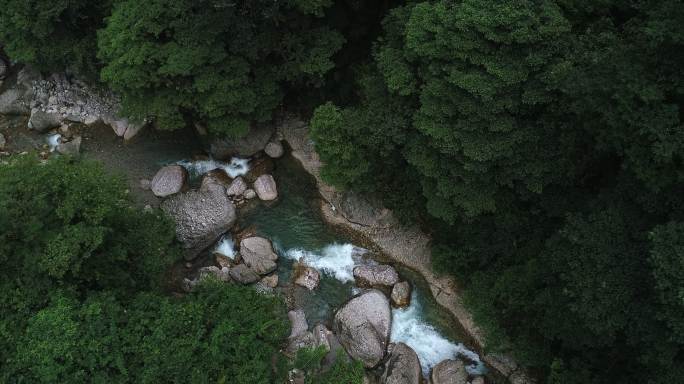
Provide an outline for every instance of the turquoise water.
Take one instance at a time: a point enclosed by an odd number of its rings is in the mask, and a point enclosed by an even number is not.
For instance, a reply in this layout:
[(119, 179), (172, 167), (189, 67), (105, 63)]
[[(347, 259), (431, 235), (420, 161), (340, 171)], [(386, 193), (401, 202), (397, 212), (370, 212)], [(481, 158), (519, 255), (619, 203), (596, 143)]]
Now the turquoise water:
[[(320, 199), (313, 179), (294, 158), (287, 156), (277, 161), (274, 173), (280, 198), (274, 203), (261, 203), (242, 214), (238, 224), (240, 228), (252, 228), (258, 235), (271, 239), (279, 255), (279, 285), (294, 290), (295, 306), (304, 309), (310, 327), (320, 322), (329, 326), (336, 310), (357, 292), (354, 287), (351, 269), (354, 264), (372, 262), (372, 254), (360, 255), (351, 238), (327, 225), (320, 215)], [(473, 359), (479, 359), (459, 343), (464, 337), (451, 315), (434, 301), (424, 280), (416, 273), (404, 267), (396, 265), (402, 279), (409, 281), (414, 289), (412, 305), (405, 309), (394, 309), (392, 341), (403, 341), (413, 347), (418, 354), (426, 374), (434, 364), (444, 359), (451, 358), (458, 354)], [(291, 285), (294, 260), (304, 256), (307, 265), (313, 266), (321, 272), (321, 284), (313, 291)], [(472, 364), (473, 370), (482, 370), (483, 366)]]

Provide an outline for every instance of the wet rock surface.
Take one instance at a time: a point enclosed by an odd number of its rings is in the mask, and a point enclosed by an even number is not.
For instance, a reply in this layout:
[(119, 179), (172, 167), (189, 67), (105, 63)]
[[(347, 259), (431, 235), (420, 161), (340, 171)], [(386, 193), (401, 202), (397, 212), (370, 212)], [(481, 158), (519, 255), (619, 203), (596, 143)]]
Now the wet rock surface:
[(230, 275), (232, 279), (244, 285), (251, 284), (256, 282), (260, 279), (259, 275), (246, 265), (242, 264), (238, 264), (230, 269)]
[(261, 275), (267, 274), (274, 271), (277, 267), (276, 262), (278, 256), (274, 251), (271, 242), (267, 239), (260, 237), (250, 237), (242, 240), (240, 244), (240, 252), (245, 264)]
[(398, 273), (396, 271), (392, 266), (386, 265), (363, 265), (361, 266), (354, 267), (353, 272), (354, 277), (357, 283), (361, 287), (374, 287), (381, 286), (390, 287), (397, 283), (399, 279)]
[(236, 211), (234, 205), (228, 198), (223, 188), (219, 186), (202, 190), (194, 190), (174, 195), (163, 202), (160, 207), (176, 221), (176, 234), (186, 251), (186, 259), (191, 259), (195, 257), (202, 251), (214, 243), (216, 239), (229, 230), (236, 220)]
[(150, 187), (155, 196), (160, 197), (166, 197), (177, 193), (181, 191), (187, 182), (188, 176), (186, 169), (178, 165), (170, 165), (162, 168), (156, 173), (150, 183)]
[(382, 384), (420, 384), (422, 378), (420, 362), (414, 350), (404, 343), (396, 343), (389, 346), (389, 357), (385, 364), (384, 372), (381, 381)]
[(405, 307), (410, 305), (411, 292), (412, 292), (410, 283), (404, 281), (395, 284), (392, 289), (391, 294), (391, 299), (393, 306), (398, 307)]
[(278, 194), (275, 180), (270, 174), (266, 174), (258, 177), (254, 182), (254, 189), (257, 195), (261, 200), (268, 201), (275, 200), (278, 196)]
[(445, 360), (433, 367), (431, 374), (431, 379), (433, 384), (468, 384), (468, 375), (462, 360)]
[(373, 289), (364, 292), (348, 301), (335, 315), (333, 329), (347, 352), (351, 357), (361, 361), (368, 368), (376, 367), (385, 356), (391, 328), (391, 313), (389, 301), (383, 293)]

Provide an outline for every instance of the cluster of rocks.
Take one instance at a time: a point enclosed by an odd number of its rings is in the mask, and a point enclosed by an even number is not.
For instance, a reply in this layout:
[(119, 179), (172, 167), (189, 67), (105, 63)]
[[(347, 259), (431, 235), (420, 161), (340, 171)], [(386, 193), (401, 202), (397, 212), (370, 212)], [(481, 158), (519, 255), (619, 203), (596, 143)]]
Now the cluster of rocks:
[[(238, 206), (257, 197), (263, 201), (269, 201), (276, 200), (278, 196), (277, 186), (275, 180), (271, 174), (264, 174), (256, 177), (251, 188), (248, 183), (242, 176), (238, 176), (233, 179), (228, 176), (224, 170), (216, 169), (204, 175), (202, 180), (200, 190), (204, 190), (211, 189), (211, 186), (218, 186), (222, 188), (227, 199), (233, 204)], [(188, 172), (185, 168), (179, 165), (168, 165), (160, 169), (155, 175), (151, 181), (146, 179), (140, 181), (141, 188), (151, 190), (156, 197), (165, 198), (179, 193), (188, 189), (188, 181), (189, 177)]]
[(198, 270), (194, 278), (183, 278), (183, 290), (190, 291), (200, 282), (207, 277), (212, 276), (220, 281), (246, 285), (257, 283), (259, 290), (270, 291), (278, 285), (278, 275), (273, 273), (276, 269), (278, 256), (269, 240), (261, 237), (249, 237), (241, 240), (239, 252), (231, 258), (221, 254), (215, 254), (215, 265), (203, 267)]
[[(3, 85), (4, 91), (0, 95), (0, 114), (19, 115), (29, 115), (28, 127), (42, 133), (59, 127), (66, 123), (72, 122), (90, 125), (100, 122), (111, 126), (117, 135), (127, 140), (137, 135), (144, 126), (144, 122), (139, 123), (130, 121), (126, 118), (117, 115), (120, 108), (120, 101), (111, 91), (92, 87), (77, 79), (71, 78), (65, 74), (59, 73), (44, 77), (37, 71), (28, 66), (24, 66), (14, 76), (10, 76), (6, 65), (3, 61), (5, 80)], [(3, 67), (0, 63), (0, 73)]]

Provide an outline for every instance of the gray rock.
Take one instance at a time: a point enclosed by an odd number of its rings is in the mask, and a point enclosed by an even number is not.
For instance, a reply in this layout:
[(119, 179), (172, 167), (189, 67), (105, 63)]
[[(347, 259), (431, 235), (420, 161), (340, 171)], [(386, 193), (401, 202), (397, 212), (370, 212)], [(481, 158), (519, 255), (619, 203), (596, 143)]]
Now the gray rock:
[(485, 384), (485, 380), (484, 377), (480, 376), (477, 376), (472, 380), (470, 384)]
[(294, 283), (310, 290), (314, 290), (319, 284), (320, 280), (320, 276), (319, 272), (315, 269), (307, 266), (302, 266), (297, 269), (297, 275), (295, 279)]
[(334, 331), (338, 336), (341, 343), (352, 358), (359, 360), (368, 368), (375, 367), (385, 356), (391, 328), (391, 313), (390, 304), (386, 296), (380, 291), (373, 289), (364, 292), (348, 301), (336, 314), (334, 318)]
[(388, 265), (361, 265), (363, 266), (358, 266), (353, 269), (353, 274), (357, 284), (361, 287), (370, 287), (385, 286), (390, 287), (397, 283), (399, 279), (399, 277), (395, 269)]
[(263, 277), (260, 282), (265, 286), (271, 288), (276, 288), (278, 284), (279, 278), (277, 274), (274, 274)]
[(308, 325), (304, 311), (300, 309), (288, 311), (288, 317), (291, 323), (291, 332), (288, 338), (294, 338), (303, 334), (308, 331)]
[(123, 135), (124, 140), (130, 140), (134, 137), (138, 135), (145, 126), (145, 124), (143, 123), (135, 123), (129, 122)]
[(188, 174), (186, 169), (179, 165), (170, 165), (162, 168), (156, 173), (150, 184), (151, 189), (155, 196), (160, 197), (166, 197), (177, 193), (181, 191), (187, 182)]
[(28, 114), (30, 111), (28, 104), (26, 104), (22, 98), (24, 93), (24, 92), (20, 90), (15, 88), (10, 88), (0, 95), (0, 114), (13, 115), (21, 115)]
[(245, 264), (261, 275), (268, 274), (274, 271), (277, 267), (276, 262), (278, 256), (274, 251), (271, 242), (265, 238), (257, 237), (249, 237), (241, 241), (240, 248), (240, 252)]
[(289, 356), (294, 357), (299, 349), (306, 348), (313, 348), (316, 346), (314, 337), (312, 333), (307, 331), (295, 337), (288, 339), (288, 344), (285, 350), (285, 354)]
[(411, 294), (411, 287), (410, 283), (404, 281), (395, 284), (392, 289), (391, 294), (391, 299), (393, 306), (398, 307), (405, 307), (410, 304)]
[(418, 357), (413, 349), (403, 343), (397, 343), (389, 346), (390, 353), (386, 363), (383, 375), (381, 381), (382, 384), (420, 384), (422, 376), (421, 369)]
[(59, 127), (62, 123), (62, 116), (57, 113), (51, 113), (42, 111), (37, 109), (33, 109), (30, 116), (28, 124), (29, 128), (37, 131), (42, 133), (50, 129)]
[(245, 198), (249, 200), (253, 199), (257, 196), (255, 191), (252, 189), (247, 189), (243, 194)]
[(198, 280), (201, 281), (206, 278), (212, 276), (221, 281), (226, 282), (231, 281), (230, 273), (230, 269), (227, 267), (219, 268), (215, 266), (210, 266), (206, 267), (199, 268), (199, 276)]
[(63, 155), (74, 156), (78, 156), (80, 153), (80, 147), (82, 140), (81, 136), (77, 136), (77, 137), (70, 141), (65, 143), (60, 143), (56, 148), (57, 152)]
[(0, 135), (0, 150), (4, 150), (6, 145), (6, 141), (5, 137), (1, 132)]
[(240, 264), (235, 266), (230, 269), (230, 277), (234, 280), (242, 284), (250, 284), (259, 281), (259, 275), (250, 268), (243, 264)]
[(228, 188), (226, 193), (230, 196), (238, 196), (243, 195), (243, 193), (247, 190), (248, 186), (247, 184), (242, 177), (238, 176), (232, 182)]
[(434, 366), (431, 373), (431, 377), (433, 384), (468, 384), (468, 375), (462, 360), (445, 360)]
[(273, 134), (274, 130), (273, 126), (269, 124), (263, 124), (252, 127), (244, 137), (235, 139), (233, 138), (214, 138), (210, 143), (209, 151), (214, 158), (221, 160), (226, 160), (233, 156), (250, 157), (263, 150)]
[(323, 346), (326, 351), (331, 351), (331, 345), (330, 338), (332, 333), (324, 324), (318, 324), (313, 328), (312, 333), (314, 337), (316, 346), (319, 347)]
[(229, 230), (236, 220), (236, 212), (235, 207), (225, 194), (225, 190), (219, 186), (205, 190), (191, 191), (174, 195), (162, 202), (161, 207), (176, 223), (176, 234), (186, 250), (186, 259), (192, 259), (205, 249), (214, 243), (216, 239)]
[(278, 141), (271, 141), (265, 146), (264, 150), (267, 155), (272, 158), (278, 158), (282, 157), (284, 153), (284, 149), (282, 144)]
[(254, 183), (254, 189), (256, 193), (260, 199), (266, 201), (275, 200), (278, 196), (276, 184), (274, 178), (269, 174), (265, 174), (267, 175), (262, 175), (257, 178)]

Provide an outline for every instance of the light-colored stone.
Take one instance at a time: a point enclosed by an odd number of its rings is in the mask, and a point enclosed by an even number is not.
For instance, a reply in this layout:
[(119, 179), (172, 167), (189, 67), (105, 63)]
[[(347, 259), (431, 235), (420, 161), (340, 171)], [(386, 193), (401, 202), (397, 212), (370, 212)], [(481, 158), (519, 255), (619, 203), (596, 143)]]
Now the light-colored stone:
[(80, 153), (80, 148), (82, 140), (80, 136), (78, 136), (71, 141), (64, 143), (60, 143), (56, 148), (57, 152), (63, 155), (74, 156), (78, 156)]
[(238, 176), (231, 183), (227, 190), (227, 195), (232, 196), (238, 196), (243, 195), (244, 192), (248, 189), (248, 185), (247, 184), (242, 177)]
[(250, 284), (259, 281), (259, 275), (250, 268), (243, 264), (238, 264), (230, 269), (230, 275), (232, 279), (242, 284)]
[(301, 266), (296, 269), (297, 275), (295, 279), (294, 283), (310, 290), (314, 290), (319, 284), (320, 280), (320, 276), (319, 272), (315, 269), (307, 266)]
[(245, 264), (261, 275), (268, 274), (274, 271), (277, 267), (276, 262), (278, 256), (274, 251), (271, 242), (267, 239), (260, 237), (250, 237), (242, 240), (240, 244), (240, 253)]
[(264, 151), (269, 157), (274, 158), (278, 158), (282, 157), (284, 153), (284, 149), (282, 143), (278, 141), (271, 141), (265, 146)]
[(230, 268), (226, 267), (219, 268), (215, 266), (210, 266), (206, 267), (199, 268), (199, 275), (198, 279), (201, 281), (206, 278), (212, 276), (223, 282), (228, 282), (231, 280), (230, 273)]
[(421, 372), (421, 368), (418, 357), (414, 350), (404, 343), (396, 343), (389, 346), (389, 357), (386, 363), (383, 375), (381, 381), (382, 384), (420, 384), (422, 376)]
[(131, 140), (131, 139), (139, 134), (145, 126), (145, 124), (143, 123), (133, 123), (129, 122), (123, 135), (124, 140)]
[(254, 189), (256, 193), (261, 200), (268, 201), (275, 200), (278, 196), (276, 184), (274, 179), (272, 175), (266, 174), (267, 175), (262, 175), (257, 178), (254, 183)]
[(252, 189), (247, 189), (243, 194), (246, 199), (250, 200), (255, 198), (256, 196), (257, 198), (256, 192)]
[(288, 317), (290, 321), (291, 325), (291, 332), (288, 338), (294, 338), (303, 334), (308, 331), (308, 325), (304, 311), (301, 309), (297, 309), (288, 312)]
[(395, 284), (392, 289), (391, 294), (391, 299), (393, 306), (398, 307), (405, 307), (410, 304), (411, 294), (411, 286), (409, 282), (404, 281)]
[(453, 360), (449, 359), (441, 362), (434, 366), (431, 373), (431, 379), (433, 384), (468, 384), (468, 374), (465, 368), (465, 364), (460, 360)]
[(261, 279), (261, 283), (265, 286), (270, 288), (274, 288), (277, 287), (279, 279), (278, 275), (274, 273), (275, 274), (268, 275), (264, 277)]
[(162, 168), (157, 172), (151, 182), (151, 189), (155, 196), (160, 197), (166, 197), (177, 193), (181, 191), (187, 182), (188, 176), (187, 170), (183, 167), (179, 165), (170, 165)]
[(485, 380), (484, 377), (480, 376), (474, 377), (470, 384), (485, 384)]
[(207, 190), (193, 191), (176, 194), (163, 201), (161, 207), (176, 222), (176, 234), (186, 251), (185, 259), (193, 259), (203, 250), (215, 243), (217, 239), (231, 228), (236, 219), (236, 212), (235, 207), (225, 194), (225, 189), (219, 186)]
[(37, 109), (32, 109), (31, 115), (29, 119), (28, 124), (29, 129), (32, 129), (42, 133), (53, 128), (57, 128), (61, 125), (63, 120), (61, 115), (57, 113), (53, 113), (45, 112), (41, 110)]
[(29, 105), (23, 101), (23, 96), (24, 92), (20, 90), (15, 88), (11, 88), (0, 94), (0, 114), (15, 115), (22, 115), (30, 113)]
[(331, 338), (332, 333), (325, 325), (321, 324), (317, 324), (312, 331), (315, 341), (316, 347), (324, 347), (325, 350), (329, 352), (331, 349), (330, 336)]
[(391, 327), (391, 311), (389, 301), (382, 292), (374, 289), (364, 292), (348, 301), (334, 316), (334, 330), (341, 343), (352, 358), (359, 360), (368, 368), (374, 367), (385, 358)]
[(358, 286), (363, 287), (374, 287), (383, 286), (390, 287), (397, 283), (399, 279), (399, 277), (396, 271), (392, 266), (386, 265), (363, 265), (361, 266), (354, 267), (353, 272), (354, 277)]

